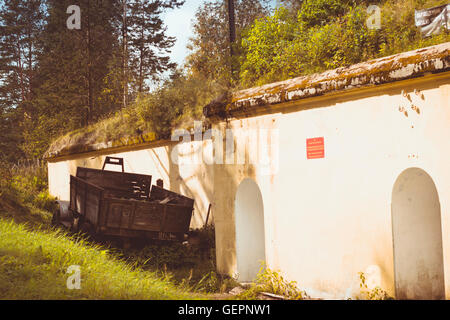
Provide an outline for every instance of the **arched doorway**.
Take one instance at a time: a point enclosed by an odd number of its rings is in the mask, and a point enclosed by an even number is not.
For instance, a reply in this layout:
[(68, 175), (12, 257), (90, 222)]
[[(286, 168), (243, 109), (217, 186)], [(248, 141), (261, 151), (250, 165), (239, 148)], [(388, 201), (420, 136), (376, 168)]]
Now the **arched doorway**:
[(258, 186), (252, 179), (245, 179), (240, 184), (236, 193), (235, 204), (236, 240), (236, 251), (238, 280), (244, 282), (254, 280), (261, 267), (261, 261), (265, 262), (265, 249), (264, 212), (262, 196)]
[(394, 268), (396, 299), (445, 299), (441, 220), (440, 205), (437, 190), (431, 177), (424, 170), (417, 168), (411, 168), (402, 172), (394, 184), (392, 196), (392, 219), (394, 254)]

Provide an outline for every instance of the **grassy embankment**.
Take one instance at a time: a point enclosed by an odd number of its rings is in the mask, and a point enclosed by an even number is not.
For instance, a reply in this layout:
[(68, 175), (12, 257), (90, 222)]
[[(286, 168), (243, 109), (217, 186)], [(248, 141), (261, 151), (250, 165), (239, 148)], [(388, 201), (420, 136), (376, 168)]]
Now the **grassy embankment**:
[[(152, 299), (183, 299), (202, 298), (199, 294), (190, 293), (185, 289), (177, 286), (154, 273), (141, 270), (115, 258), (104, 248), (90, 244), (83, 240), (72, 237), (60, 231), (39, 229), (35, 230), (28, 230), (25, 226), (1, 219), (0, 224), (0, 298), (5, 299)], [(81, 285), (81, 290), (71, 290), (67, 288), (67, 281), (69, 276), (66, 272), (71, 265), (80, 265)]]
[[(183, 286), (175, 285), (168, 275), (144, 270), (119, 258), (111, 251), (102, 246), (93, 244), (77, 235), (70, 235), (65, 232), (51, 228), (49, 224), (53, 202), (47, 191), (45, 169), (35, 168), (32, 173), (23, 171), (15, 173), (2, 168), (0, 174), (0, 299), (201, 299), (207, 296), (193, 291), (187, 282)], [(81, 290), (71, 290), (67, 288), (67, 281), (70, 275), (67, 271), (70, 265), (80, 265), (81, 277)]]
[[(255, 284), (233, 297), (226, 292), (239, 285), (234, 279), (217, 275), (215, 266), (214, 230), (208, 227), (197, 232), (197, 245), (193, 244), (186, 246), (179, 243), (165, 244), (148, 244), (143, 247), (125, 250), (100, 245), (88, 240), (79, 234), (73, 234), (51, 227), (51, 212), (54, 208), (54, 199), (48, 194), (46, 168), (42, 167), (25, 167), (13, 170), (0, 165), (0, 299), (206, 299), (211, 298), (260, 299), (259, 292), (269, 292), (282, 295), (289, 299), (302, 299), (306, 297), (304, 293), (298, 290), (295, 283), (287, 281), (277, 272), (267, 269), (261, 271)], [(74, 274), (68, 273), (70, 266), (80, 266), (81, 289), (67, 289), (68, 278)]]

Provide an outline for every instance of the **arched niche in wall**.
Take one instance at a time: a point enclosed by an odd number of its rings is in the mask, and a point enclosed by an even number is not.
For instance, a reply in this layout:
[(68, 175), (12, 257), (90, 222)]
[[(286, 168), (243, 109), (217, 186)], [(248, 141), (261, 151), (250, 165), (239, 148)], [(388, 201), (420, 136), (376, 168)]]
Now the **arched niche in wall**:
[(237, 270), (239, 282), (245, 282), (254, 280), (261, 267), (261, 262), (265, 262), (265, 246), (264, 211), (262, 195), (258, 186), (252, 179), (246, 179), (242, 181), (237, 190), (235, 200), (236, 245)]
[(395, 182), (392, 194), (392, 219), (394, 254), (394, 270), (396, 299), (445, 299), (441, 217), (439, 198), (435, 185), (431, 177), (423, 170), (419, 168), (409, 168), (401, 173)]

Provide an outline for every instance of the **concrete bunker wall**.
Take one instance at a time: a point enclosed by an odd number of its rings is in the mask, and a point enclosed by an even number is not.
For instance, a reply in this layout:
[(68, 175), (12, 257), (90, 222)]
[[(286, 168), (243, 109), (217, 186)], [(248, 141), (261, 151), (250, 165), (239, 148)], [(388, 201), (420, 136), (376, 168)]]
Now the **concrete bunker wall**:
[[(359, 272), (365, 272), (370, 288), (379, 286), (395, 297), (393, 238), (391, 209), (392, 191), (396, 180), (403, 170), (413, 167), (421, 168), (432, 176), (441, 199), (443, 262), (444, 273), (448, 275), (450, 271), (449, 251), (450, 239), (448, 230), (450, 201), (450, 172), (447, 159), (450, 155), (450, 87), (448, 74), (417, 80), (405, 81), (398, 84), (323, 97), (267, 110), (263, 114), (216, 124), (220, 130), (232, 129), (235, 133), (236, 145), (243, 145), (239, 140), (240, 128), (253, 128), (278, 130), (278, 145), (277, 170), (268, 174), (257, 164), (214, 166), (215, 189), (224, 191), (214, 195), (217, 247), (217, 264), (220, 272), (231, 274), (238, 273), (236, 252), (235, 197), (239, 183), (246, 178), (254, 179), (260, 188), (264, 204), (266, 262), (269, 267), (281, 270), (288, 279), (297, 281), (300, 287), (312, 295), (327, 298), (355, 297), (359, 292)], [(306, 139), (324, 137), (324, 158), (307, 160)], [(445, 286), (446, 298), (450, 293), (450, 283), (446, 275)]]
[[(450, 198), (450, 171), (447, 166), (450, 155), (450, 76), (449, 73), (382, 86), (298, 101), (294, 103), (267, 108), (262, 112), (250, 112), (245, 117), (214, 123), (212, 127), (226, 135), (227, 128), (233, 132), (233, 145), (236, 153), (223, 163), (190, 165), (175, 165), (170, 160), (173, 144), (121, 152), (114, 155), (124, 157), (127, 171), (153, 174), (155, 180), (161, 178), (170, 189), (194, 197), (196, 201), (196, 213), (192, 226), (201, 226), (205, 219), (208, 206), (211, 202), (216, 230), (216, 247), (218, 272), (234, 275), (238, 274), (236, 231), (236, 196), (241, 182), (249, 177), (258, 185), (264, 206), (264, 234), (265, 260), (270, 268), (282, 270), (287, 279), (297, 281), (300, 287), (313, 296), (328, 298), (354, 297), (359, 291), (358, 272), (366, 272), (371, 287), (380, 286), (395, 296), (394, 252), (391, 208), (392, 192), (396, 180), (403, 171), (412, 167), (420, 168), (432, 176), (440, 199), (441, 213), (444, 281), (446, 298), (450, 298), (450, 234), (449, 230)], [(76, 157), (49, 162), (50, 193), (68, 199), (68, 174), (74, 172), (77, 165), (99, 168), (107, 151), (102, 154)], [(307, 159), (306, 139), (324, 137), (324, 158)], [(186, 157), (194, 157), (198, 142), (185, 143), (182, 148)], [(256, 143), (248, 138), (248, 129), (256, 131)], [(239, 154), (244, 156), (244, 162), (235, 161)]]

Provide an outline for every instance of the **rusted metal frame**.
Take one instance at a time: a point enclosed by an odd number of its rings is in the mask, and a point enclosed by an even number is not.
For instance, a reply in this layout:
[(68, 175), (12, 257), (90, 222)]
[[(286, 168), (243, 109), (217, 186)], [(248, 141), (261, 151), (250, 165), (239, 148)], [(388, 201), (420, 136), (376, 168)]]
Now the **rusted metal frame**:
[[(210, 203), (208, 207), (207, 216), (205, 223), (204, 228), (206, 228), (208, 223), (209, 218), (212, 204)], [(192, 213), (191, 214), (192, 216)]]
[[(106, 164), (116, 165), (120, 165), (122, 169), (122, 173), (124, 173), (124, 159), (122, 158), (117, 157), (113, 157), (107, 156), (103, 164), (102, 171), (105, 168)], [(113, 162), (110, 161), (112, 160), (118, 160), (118, 162), (117, 163)]]

